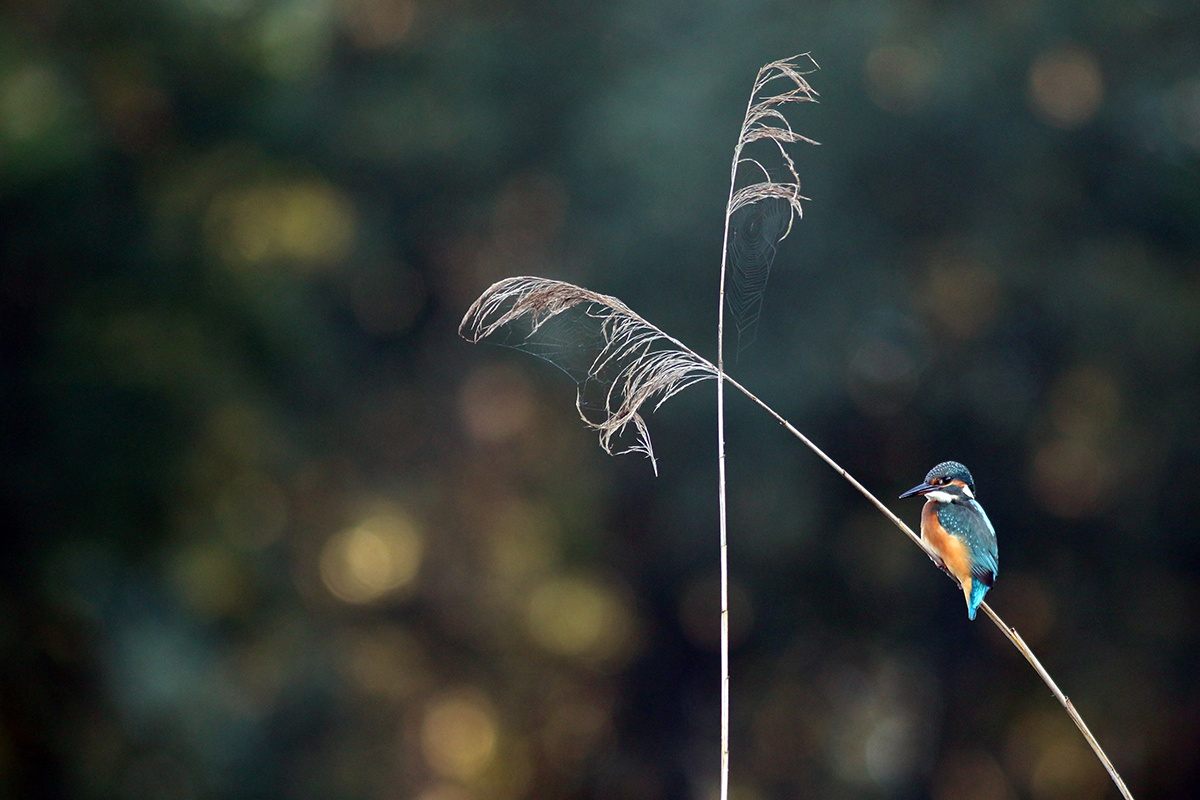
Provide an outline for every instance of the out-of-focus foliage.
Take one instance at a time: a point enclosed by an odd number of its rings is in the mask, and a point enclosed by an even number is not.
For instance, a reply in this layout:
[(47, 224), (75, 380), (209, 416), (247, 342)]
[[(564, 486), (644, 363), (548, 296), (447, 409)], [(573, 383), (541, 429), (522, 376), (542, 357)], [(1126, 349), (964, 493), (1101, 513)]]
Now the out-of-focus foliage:
[[(712, 388), (695, 387), (650, 418), (662, 477), (640, 458), (606, 459), (575, 416), (570, 383), (544, 364), (456, 337), (460, 315), (491, 281), (517, 273), (562, 278), (612, 295), (707, 357), (714, 353), (717, 269), (729, 158), (753, 74), (762, 63), (810, 49), (823, 103), (793, 110), (795, 128), (824, 144), (799, 153), (806, 216), (779, 250), (756, 341), (729, 369), (883, 496), (895, 495), (947, 457), (967, 463), (1001, 539), (1001, 574), (989, 601), (1027, 637), (1095, 730), (1139, 798), (1194, 796), (1200, 786), (1200, 686), (1197, 669), (1200, 484), (1200, 15), (1187, 0), (1084, 0), (520, 3), (408, 0), (14, 0), (0, 10), (0, 427), (4, 544), (0, 601), (0, 795), (91, 798), (318, 797), (448, 800), (710, 797), (717, 775), (716, 471)], [(746, 402), (730, 398), (734, 798), (929, 797), (945, 800), (1090, 800), (1113, 792), (1082, 740), (1020, 657), (985, 622), (968, 623), (955, 587), (830, 472)]]

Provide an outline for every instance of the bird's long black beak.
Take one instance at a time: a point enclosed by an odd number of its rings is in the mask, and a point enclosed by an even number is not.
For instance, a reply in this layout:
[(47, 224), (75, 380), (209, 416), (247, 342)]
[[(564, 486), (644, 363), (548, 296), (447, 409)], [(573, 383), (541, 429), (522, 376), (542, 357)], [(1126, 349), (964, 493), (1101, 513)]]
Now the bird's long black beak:
[(927, 483), (923, 483), (905, 492), (899, 496), (899, 500), (905, 498), (915, 495), (923, 494), (936, 489), (940, 487)]

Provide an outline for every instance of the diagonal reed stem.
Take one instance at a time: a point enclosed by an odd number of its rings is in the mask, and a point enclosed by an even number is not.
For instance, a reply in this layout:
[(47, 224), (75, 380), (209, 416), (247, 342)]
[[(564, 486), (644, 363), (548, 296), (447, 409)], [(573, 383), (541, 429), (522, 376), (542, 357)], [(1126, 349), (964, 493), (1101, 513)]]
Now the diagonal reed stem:
[[(1003, 621), (999, 615), (985, 602), (980, 606), (994, 623), (1028, 661), (1072, 719), (1103, 765), (1125, 800), (1133, 800), (1131, 793), (1111, 762), (1070, 700), (1060, 689), (1015, 629)], [(746, 388), (726, 374), (725, 380), (768, 413), (845, 479), (925, 552), (936, 564), (939, 560), (932, 548), (859, 482), (789, 422)]]

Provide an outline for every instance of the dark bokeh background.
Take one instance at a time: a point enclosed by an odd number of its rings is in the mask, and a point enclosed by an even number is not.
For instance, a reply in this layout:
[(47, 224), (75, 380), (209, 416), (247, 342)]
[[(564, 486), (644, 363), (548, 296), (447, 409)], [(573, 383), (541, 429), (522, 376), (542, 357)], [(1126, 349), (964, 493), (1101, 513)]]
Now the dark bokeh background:
[[(881, 496), (892, 499), (946, 457), (966, 462), (1000, 536), (1002, 573), (989, 601), (1022, 631), (1090, 723), (1139, 798), (1194, 797), (1200, 789), (1200, 678), (1197, 655), (1200, 482), (1200, 14), (1189, 0), (556, 3), (447, 0), (18, 0), (0, 9), (0, 515), (0, 796), (91, 798), (711, 799), (717, 780), (716, 468), (713, 384), (691, 389), (651, 418), (661, 477), (641, 457), (606, 458), (575, 416), (573, 385), (546, 363), (457, 338), (458, 318), (489, 282), (518, 273), (564, 278), (616, 296), (705, 355), (714, 354), (717, 269), (729, 157), (754, 71), (765, 61), (811, 50), (822, 103), (792, 109), (795, 127), (824, 144), (797, 147), (807, 216), (779, 251), (757, 340), (730, 369)], [(729, 398), (733, 631), (733, 798), (741, 800), (801, 797), (1080, 800), (1116, 796), (1097, 762), (1037, 677), (986, 620), (966, 621), (961, 593), (848, 486), (742, 397)], [(917, 500), (892, 504), (914, 525)]]

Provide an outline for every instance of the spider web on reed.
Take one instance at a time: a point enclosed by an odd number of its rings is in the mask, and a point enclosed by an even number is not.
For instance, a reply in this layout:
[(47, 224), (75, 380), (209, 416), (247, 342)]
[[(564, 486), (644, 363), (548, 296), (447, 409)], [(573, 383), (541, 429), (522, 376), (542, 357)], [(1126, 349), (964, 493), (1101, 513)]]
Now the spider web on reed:
[(738, 355), (756, 340), (758, 322), (760, 318), (768, 280), (778, 245), (790, 223), (789, 205), (777, 199), (769, 199), (741, 208), (731, 216), (729, 249), (733, 278), (727, 300), (738, 339), (736, 351)]
[[(726, 301), (738, 337), (737, 354), (755, 341), (767, 284), (779, 242), (790, 233), (795, 219), (802, 217), (800, 182), (795, 163), (785, 146), (799, 142), (817, 145), (815, 141), (793, 131), (782, 109), (789, 103), (816, 102), (818, 95), (805, 78), (818, 67), (806, 53), (771, 63), (761, 68), (754, 84), (734, 154), (726, 221), (728, 237), (727, 254), (730, 267), (730, 285), (726, 294)], [(783, 82), (784, 90), (767, 94), (768, 85)]]
[(637, 451), (648, 456), (657, 475), (657, 465), (642, 408), (649, 404), (653, 410), (680, 391), (700, 381), (716, 379), (716, 367), (635, 313), (618, 299), (563, 282), (543, 278), (523, 276), (502, 280), (489, 287), (466, 312), (458, 332), (472, 343), (485, 339), (542, 358), (564, 371), (577, 385), (577, 410), (584, 423), (598, 432), (601, 447), (612, 456)]

